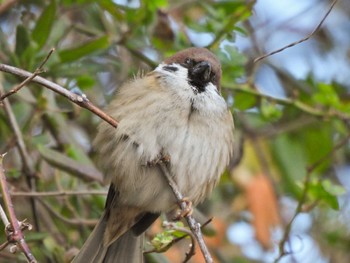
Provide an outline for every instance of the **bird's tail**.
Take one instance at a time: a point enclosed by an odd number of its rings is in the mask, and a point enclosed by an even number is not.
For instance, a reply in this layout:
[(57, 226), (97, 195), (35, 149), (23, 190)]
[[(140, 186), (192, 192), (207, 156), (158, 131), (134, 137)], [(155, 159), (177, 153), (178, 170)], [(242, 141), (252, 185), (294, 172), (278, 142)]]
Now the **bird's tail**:
[(77, 255), (73, 260), (73, 263), (139, 263), (143, 263), (143, 234), (139, 235), (140, 236), (135, 235), (131, 229), (125, 233), (116, 240), (107, 246), (104, 245), (104, 235), (107, 224), (107, 218), (104, 216), (102, 216), (95, 228)]

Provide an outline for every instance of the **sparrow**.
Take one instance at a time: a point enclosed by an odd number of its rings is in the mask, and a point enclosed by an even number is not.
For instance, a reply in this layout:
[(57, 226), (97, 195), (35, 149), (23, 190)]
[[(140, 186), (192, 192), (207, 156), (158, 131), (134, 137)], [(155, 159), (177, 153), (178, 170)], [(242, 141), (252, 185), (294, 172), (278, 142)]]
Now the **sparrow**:
[(105, 111), (119, 122), (117, 129), (104, 122), (99, 125), (97, 135), (93, 143), (97, 153), (99, 166), (110, 184), (104, 211), (96, 227), (73, 261), (78, 262), (143, 262), (143, 234), (162, 212), (168, 212), (177, 208), (177, 201), (157, 163), (167, 158), (168, 169), (179, 190), (194, 206), (205, 199), (212, 191), (229, 162), (232, 155), (234, 122), (225, 100), (220, 94), (221, 66), (217, 57), (206, 48), (188, 48), (166, 59), (152, 71), (144, 76), (129, 81), (118, 89), (115, 97)]

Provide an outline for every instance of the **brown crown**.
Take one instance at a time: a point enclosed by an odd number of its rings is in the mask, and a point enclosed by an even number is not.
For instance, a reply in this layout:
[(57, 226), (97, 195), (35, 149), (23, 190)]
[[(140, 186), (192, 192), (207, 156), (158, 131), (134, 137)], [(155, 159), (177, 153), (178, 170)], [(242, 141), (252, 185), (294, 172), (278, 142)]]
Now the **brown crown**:
[(215, 83), (213, 83), (218, 89), (219, 91), (220, 87), (221, 75), (222, 74), (220, 61), (218, 59), (214, 54), (207, 49), (205, 48), (200, 48), (192, 47), (178, 52), (172, 56), (164, 60), (164, 63), (169, 64), (173, 63), (177, 63), (179, 64), (184, 63), (186, 58), (190, 58), (197, 62), (203, 61), (207, 61), (211, 64), (212, 70), (216, 75), (216, 79)]

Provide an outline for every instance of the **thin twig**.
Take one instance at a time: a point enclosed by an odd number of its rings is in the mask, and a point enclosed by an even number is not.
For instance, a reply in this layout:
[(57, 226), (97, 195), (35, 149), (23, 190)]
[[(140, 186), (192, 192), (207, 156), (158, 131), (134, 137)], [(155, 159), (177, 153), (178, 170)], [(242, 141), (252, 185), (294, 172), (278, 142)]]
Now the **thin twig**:
[[(23, 137), (22, 132), (17, 122), (16, 118), (9, 101), (6, 98), (3, 102), (4, 109), (7, 116), (8, 123), (13, 132), (16, 140), (16, 144), (22, 161), (22, 169), (26, 177), (27, 184), (32, 192), (36, 190), (36, 186), (35, 182), (36, 174), (31, 156), (29, 154), (25, 143)], [(30, 203), (33, 215), (34, 220), (34, 224), (37, 229), (39, 229), (39, 221), (36, 215), (36, 208), (34, 199), (30, 198)], [(3, 92), (3, 88), (0, 82), (0, 93)]]
[(274, 97), (270, 95), (264, 94), (257, 90), (258, 89), (251, 88), (246, 84), (239, 85), (235, 84), (224, 83), (223, 88), (235, 91), (253, 95), (257, 97), (264, 98), (270, 101), (278, 104), (292, 106), (299, 110), (308, 114), (316, 117), (327, 118), (332, 118), (336, 117), (344, 121), (350, 121), (350, 114), (332, 109), (333, 110), (322, 110), (304, 103), (303, 101), (286, 98), (280, 98)]
[(46, 63), (52, 54), (55, 50), (56, 49), (52, 48), (44, 60), (40, 65), (34, 72), (31, 76), (27, 77), (23, 82), (16, 86), (8, 92), (0, 96), (0, 102), (6, 98), (7, 97), (15, 93), (16, 93), (27, 84), (32, 81), (33, 77), (34, 78), (41, 73), (45, 71), (42, 68)]
[[(201, 232), (201, 228), (200, 224), (196, 221), (192, 215), (188, 214), (185, 217), (185, 218), (190, 228), (198, 243), (205, 260), (206, 263), (213, 263), (213, 260), (205, 243)], [(183, 196), (179, 190), (178, 190), (177, 186), (172, 177), (168, 169), (168, 168), (164, 162), (162, 162), (158, 164), (158, 165), (163, 175), (167, 180), (169, 185), (173, 192), (178, 202), (181, 209), (181, 210), (186, 211), (187, 209), (187, 205), (185, 201), (183, 201)]]
[(305, 37), (286, 46), (274, 51), (264, 55), (260, 56), (255, 59), (254, 58), (254, 63), (256, 63), (259, 61), (277, 53), (284, 51), (284, 50), (299, 44), (308, 40), (314, 35), (318, 32), (325, 20), (328, 16), (337, 2), (339, 0), (334, 0), (330, 6), (328, 10), (322, 19), (317, 26), (310, 34)]
[(304, 187), (300, 198), (296, 209), (292, 218), (285, 228), (285, 230), (282, 238), (279, 244), (279, 249), (280, 253), (278, 257), (275, 259), (274, 263), (276, 263), (284, 256), (290, 253), (290, 252), (285, 251), (284, 247), (285, 245), (288, 241), (293, 222), (294, 222), (296, 217), (303, 211), (303, 206), (307, 198), (307, 196), (309, 189), (310, 184), (311, 176), (314, 170), (325, 161), (328, 160), (331, 155), (345, 145), (346, 145), (350, 138), (350, 132), (346, 137), (335, 145), (330, 152), (325, 155), (314, 163), (306, 168), (307, 173), (304, 179), (304, 184), (303, 182)]
[[(8, 121), (9, 125), (11, 128), (15, 137), (17, 146), (19, 150), (20, 155), (23, 162), (23, 169), (32, 177), (35, 173), (32, 161), (29, 156), (28, 152), (21, 133), (21, 130), (16, 120), (16, 118), (13, 112), (10, 104), (8, 100), (4, 100), (3, 103), (4, 109), (7, 116)], [(3, 88), (0, 82), (0, 92), (3, 92)]]
[[(110, 116), (94, 105), (85, 97), (78, 94), (74, 93), (55, 83), (47, 80), (37, 75), (32, 81), (41, 85), (65, 97), (74, 103), (82, 107), (87, 109), (92, 112), (111, 125), (116, 128), (118, 124), (118, 122)], [(6, 72), (15, 75), (26, 78), (32, 76), (32, 73), (15, 67), (0, 63), (0, 71)]]
[(0, 251), (1, 251), (7, 247), (10, 243), (7, 241), (6, 241), (0, 245)]
[(71, 196), (90, 195), (107, 195), (107, 191), (101, 190), (83, 190), (79, 191), (62, 191), (42, 192), (16, 192), (10, 192), (11, 197), (50, 197), (67, 196)]
[[(0, 182), (3, 200), (6, 209), (10, 219), (10, 224), (11, 228), (9, 234), (7, 238), (10, 243), (14, 243), (21, 248), (22, 251), (25, 255), (28, 261), (32, 263), (37, 262), (30, 250), (24, 238), (20, 225), (19, 221), (18, 221), (15, 213), (14, 208), (9, 191), (6, 178), (4, 172), (2, 164), (2, 159), (3, 161), (4, 154), (0, 154)], [(10, 225), (6, 225), (6, 229), (10, 229), (7, 227)]]
[(4, 210), (1, 204), (0, 205), (0, 215), (1, 219), (5, 226), (9, 225), (10, 223)]
[(183, 262), (184, 263), (188, 262), (194, 255), (195, 253), (195, 237), (193, 233), (188, 229), (184, 227), (180, 227), (178, 226), (173, 222), (163, 222), (163, 224), (165, 228), (173, 230), (182, 232), (186, 234), (185, 236), (190, 236), (191, 239), (190, 248), (188, 252), (186, 252), (186, 256)]
[[(164, 252), (166, 251), (175, 244), (187, 237), (189, 236), (186, 234), (182, 236), (174, 239), (168, 244), (160, 250), (155, 248), (153, 249), (148, 250), (143, 252), (143, 254), (156, 253), (154, 252), (159, 253)], [(201, 225), (201, 229), (202, 229), (207, 225), (212, 222), (213, 218), (211, 218), (206, 221), (206, 222)]]

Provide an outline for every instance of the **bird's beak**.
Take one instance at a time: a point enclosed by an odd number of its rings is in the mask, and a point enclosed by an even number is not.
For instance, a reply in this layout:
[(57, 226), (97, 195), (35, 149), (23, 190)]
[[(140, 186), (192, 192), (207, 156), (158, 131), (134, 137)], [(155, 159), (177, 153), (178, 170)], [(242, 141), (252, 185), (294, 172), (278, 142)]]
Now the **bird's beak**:
[(204, 61), (197, 63), (193, 68), (191, 74), (192, 72), (192, 76), (194, 76), (198, 79), (201, 79), (207, 82), (210, 80), (211, 69), (211, 65), (210, 63), (206, 61)]

